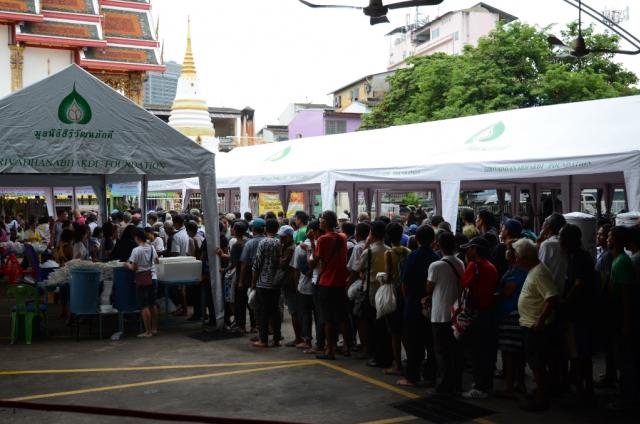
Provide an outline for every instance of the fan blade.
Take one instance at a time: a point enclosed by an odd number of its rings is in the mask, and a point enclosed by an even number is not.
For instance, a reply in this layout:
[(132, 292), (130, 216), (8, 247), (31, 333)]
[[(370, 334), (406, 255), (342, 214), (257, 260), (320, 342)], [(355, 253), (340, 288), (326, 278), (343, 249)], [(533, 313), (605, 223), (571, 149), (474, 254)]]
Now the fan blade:
[(322, 5), (314, 4), (304, 0), (300, 0), (298, 1), (305, 5), (312, 8), (341, 8), (356, 9), (361, 10), (364, 8), (362, 7), (355, 6), (337, 5)]
[(370, 17), (370, 23), (371, 25), (375, 25), (383, 23), (388, 23), (390, 22), (388, 18), (385, 16), (372, 17), (374, 16)]
[(566, 45), (559, 39), (555, 36), (551, 35), (552, 36), (548, 36), (547, 39), (550, 45), (555, 46), (562, 46), (566, 47)]
[(430, 6), (437, 5), (443, 2), (443, 0), (415, 0), (411, 1), (404, 1), (385, 5), (390, 9), (394, 9), (414, 7), (425, 6)]

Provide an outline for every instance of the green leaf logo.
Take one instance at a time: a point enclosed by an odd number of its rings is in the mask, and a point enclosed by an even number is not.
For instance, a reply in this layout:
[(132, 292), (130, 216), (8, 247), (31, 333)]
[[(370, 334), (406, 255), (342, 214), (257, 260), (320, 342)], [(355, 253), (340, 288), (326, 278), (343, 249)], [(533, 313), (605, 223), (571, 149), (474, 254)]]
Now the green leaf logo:
[(76, 90), (74, 83), (72, 92), (62, 100), (58, 110), (58, 117), (60, 121), (66, 124), (75, 124), (86, 125), (92, 120), (92, 112), (88, 103)]
[(497, 139), (504, 133), (506, 129), (505, 125), (501, 120), (499, 122), (489, 127), (483, 129), (469, 138), (465, 144), (481, 143), (485, 143), (493, 141)]
[(287, 156), (291, 151), (292, 150), (291, 146), (289, 146), (284, 149), (266, 158), (265, 161), (269, 161), (273, 162), (281, 160)]

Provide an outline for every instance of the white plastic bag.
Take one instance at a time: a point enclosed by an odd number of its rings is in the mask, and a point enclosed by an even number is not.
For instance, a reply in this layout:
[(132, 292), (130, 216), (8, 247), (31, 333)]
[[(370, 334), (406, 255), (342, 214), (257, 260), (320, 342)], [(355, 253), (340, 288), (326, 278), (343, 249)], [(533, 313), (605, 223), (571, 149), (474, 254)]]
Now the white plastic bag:
[(248, 305), (251, 309), (255, 311), (257, 307), (256, 290), (251, 288), (249, 288), (247, 293), (248, 299)]
[(349, 301), (354, 301), (357, 296), (358, 292), (363, 290), (363, 284), (362, 280), (358, 279), (348, 288), (348, 292), (347, 292)]
[(395, 294), (393, 285), (389, 284), (383, 284), (378, 290), (375, 295), (375, 300), (377, 315), (377, 319), (392, 313), (396, 310), (397, 306), (397, 302)]

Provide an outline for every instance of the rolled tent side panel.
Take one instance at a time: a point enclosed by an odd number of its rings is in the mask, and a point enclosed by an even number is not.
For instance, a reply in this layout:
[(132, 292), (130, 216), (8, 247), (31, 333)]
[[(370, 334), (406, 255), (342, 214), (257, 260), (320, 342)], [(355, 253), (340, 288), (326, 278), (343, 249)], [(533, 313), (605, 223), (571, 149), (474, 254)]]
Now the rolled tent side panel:
[(219, 229), (217, 198), (217, 192), (215, 175), (212, 174), (208, 175), (200, 175), (199, 180), (205, 222), (207, 243), (207, 260), (210, 265), (209, 270), (213, 303), (215, 311), (217, 327), (220, 328), (224, 325), (224, 302), (222, 286), (222, 282), (220, 276), (220, 265), (218, 257), (215, 253), (219, 245), (220, 234)]
[(47, 209), (47, 214), (48, 212), (49, 217), (56, 217), (56, 213), (54, 205), (54, 192), (53, 187), (47, 187), (45, 190), (45, 197)]
[(335, 196), (336, 178), (332, 173), (328, 172), (325, 177), (321, 183), (322, 210), (335, 210)]
[(249, 186), (245, 184), (241, 184), (239, 188), (240, 190), (240, 212), (243, 214), (247, 212), (251, 212), (249, 201), (250, 194), (249, 187)]
[[(109, 211), (108, 210), (108, 205), (106, 199), (106, 183), (101, 184), (94, 184), (91, 186), (95, 195), (96, 195), (98, 201), (99, 211), (100, 211), (99, 216), (100, 222), (103, 226), (108, 220)], [(103, 179), (105, 182), (106, 180), (104, 177)]]
[(460, 192), (460, 180), (441, 181), (442, 215), (445, 220), (451, 224), (452, 231), (455, 233), (456, 231), (458, 211), (458, 203)]
[(636, 167), (625, 170), (624, 173), (625, 184), (626, 188), (627, 204), (630, 211), (640, 211), (640, 169)]

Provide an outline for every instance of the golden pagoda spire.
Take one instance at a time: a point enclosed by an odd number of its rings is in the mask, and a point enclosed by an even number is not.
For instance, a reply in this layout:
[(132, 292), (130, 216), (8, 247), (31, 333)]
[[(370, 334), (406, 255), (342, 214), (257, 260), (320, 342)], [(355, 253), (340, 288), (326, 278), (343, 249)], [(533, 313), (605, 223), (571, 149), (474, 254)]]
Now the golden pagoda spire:
[(189, 16), (188, 20), (187, 37), (187, 45), (182, 67), (181, 76), (187, 76), (196, 77), (196, 70), (195, 63), (192, 50), (191, 39), (191, 21)]

